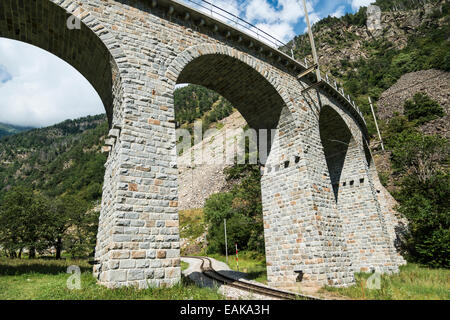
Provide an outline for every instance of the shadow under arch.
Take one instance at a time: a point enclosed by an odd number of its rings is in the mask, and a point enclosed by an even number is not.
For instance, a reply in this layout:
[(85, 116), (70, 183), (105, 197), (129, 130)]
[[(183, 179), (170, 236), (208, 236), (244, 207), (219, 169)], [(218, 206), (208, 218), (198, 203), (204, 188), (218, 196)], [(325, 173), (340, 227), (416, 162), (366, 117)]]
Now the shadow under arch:
[[(286, 103), (276, 88), (266, 77), (249, 64), (234, 56), (239, 54), (234, 49), (232, 54), (227, 54), (227, 50), (217, 45), (201, 45), (184, 50), (168, 68), (168, 77), (172, 85), (184, 83), (189, 83), (203, 86), (218, 93), (228, 100), (241, 114), (251, 128), (257, 130), (264, 129), (268, 130), (266, 137), (267, 155), (270, 154), (274, 136), (270, 131), (281, 127), (283, 122), (294, 121)], [(263, 135), (258, 135), (258, 146), (262, 144)]]
[[(113, 103), (120, 97), (114, 96), (120, 86), (119, 69), (110, 51), (113, 47), (117, 49), (118, 45), (111, 40), (110, 49), (100, 38), (99, 31), (104, 35), (109, 32), (89, 15), (85, 15), (80, 24), (80, 29), (69, 29), (66, 22), (71, 13), (75, 14), (80, 7), (75, 1), (65, 2), (65, 8), (70, 8), (71, 12), (50, 0), (19, 1), (13, 0), (0, 0), (0, 37), (3, 37), (31, 44), (51, 53), (67, 62), (84, 76), (98, 93), (102, 101), (111, 127), (113, 116)], [(82, 21), (87, 20), (96, 27), (95, 32)]]
[(341, 177), (344, 167), (347, 155), (352, 149), (357, 148), (356, 142), (352, 135), (350, 130), (347, 125), (338, 112), (328, 105), (322, 108), (319, 117), (319, 124), (320, 136), (325, 156), (331, 182), (336, 202), (338, 202), (339, 190), (342, 183), (348, 183), (346, 182), (341, 182)]

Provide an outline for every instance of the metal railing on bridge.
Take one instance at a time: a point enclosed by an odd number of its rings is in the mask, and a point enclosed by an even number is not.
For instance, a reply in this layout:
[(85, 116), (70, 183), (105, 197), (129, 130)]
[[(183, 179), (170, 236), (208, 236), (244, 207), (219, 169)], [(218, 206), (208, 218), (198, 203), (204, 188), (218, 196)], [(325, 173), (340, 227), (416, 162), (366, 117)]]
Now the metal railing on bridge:
[[(313, 62), (306, 58), (306, 57), (300, 60), (296, 59), (294, 52), (295, 48), (294, 42), (286, 43), (276, 38), (260, 28), (236, 15), (206, 0), (179, 0), (176, 2), (190, 3), (194, 9), (197, 9), (201, 12), (210, 16), (211, 18), (216, 19), (246, 34), (250, 37), (254, 38), (289, 56), (306, 69), (313, 65)], [(345, 93), (343, 86), (334, 78), (327, 74), (323, 75), (322, 71), (321, 73), (323, 81), (336, 91), (343, 98), (350, 104), (361, 118), (365, 125), (366, 123), (363, 115), (359, 108), (349, 95)]]

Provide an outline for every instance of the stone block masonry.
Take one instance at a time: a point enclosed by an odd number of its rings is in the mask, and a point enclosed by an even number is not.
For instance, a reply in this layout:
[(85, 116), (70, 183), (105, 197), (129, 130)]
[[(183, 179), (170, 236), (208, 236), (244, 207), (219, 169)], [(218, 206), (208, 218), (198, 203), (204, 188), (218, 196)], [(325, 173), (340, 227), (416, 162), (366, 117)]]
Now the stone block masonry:
[[(268, 158), (261, 159), (263, 208), (268, 281), (271, 286), (289, 289), (302, 285), (321, 285), (346, 286), (354, 283), (353, 271), (377, 270), (384, 272), (396, 272), (401, 261), (392, 243), (392, 219), (388, 219), (374, 188), (374, 169), (364, 147), (368, 138), (364, 120), (358, 111), (333, 88), (324, 83), (304, 95), (300, 92), (311, 83), (311, 79), (296, 79), (304, 67), (284, 54), (235, 29), (174, 1), (102, 0), (1, 0), (0, 5), (0, 36), (23, 41), (40, 47), (67, 61), (84, 75), (98, 92), (105, 106), (111, 129), (107, 140), (109, 156), (107, 160), (96, 251), (95, 275), (100, 283), (108, 287), (135, 286), (142, 288), (150, 286), (172, 286), (181, 279), (178, 213), (176, 137), (175, 133), (173, 95), (176, 83), (195, 83), (216, 91), (230, 101), (240, 111), (251, 128), (273, 130), (277, 134), (268, 140)], [(81, 29), (69, 30), (65, 25), (71, 13), (81, 20)], [(299, 271), (303, 274), (303, 282), (297, 282)]]

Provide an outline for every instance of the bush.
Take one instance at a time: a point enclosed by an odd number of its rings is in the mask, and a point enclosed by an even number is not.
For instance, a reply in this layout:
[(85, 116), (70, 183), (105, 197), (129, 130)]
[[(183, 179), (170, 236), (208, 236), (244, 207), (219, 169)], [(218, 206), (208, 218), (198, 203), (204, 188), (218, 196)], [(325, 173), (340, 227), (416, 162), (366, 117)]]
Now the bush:
[(234, 243), (237, 243), (239, 248), (243, 250), (252, 250), (260, 253), (264, 253), (264, 244), (260, 181), (260, 174), (259, 167), (255, 165), (243, 164), (245, 165), (236, 165), (225, 170), (227, 180), (240, 180), (240, 183), (234, 186), (230, 192), (221, 193), (215, 194), (208, 198), (204, 206), (205, 219), (208, 224), (208, 253), (225, 253), (224, 234), (224, 219), (227, 219), (227, 234), (230, 252), (232, 252)]
[(405, 130), (389, 141), (392, 148), (391, 160), (394, 168), (397, 172), (409, 175), (415, 175), (423, 184), (427, 181), (441, 169), (442, 163), (448, 159), (448, 149), (449, 147), (448, 140), (439, 136), (428, 136), (414, 130)]
[(450, 71), (450, 52), (446, 54), (442, 60), (441, 64), (440, 65), (440, 69), (444, 70), (445, 71)]
[(439, 104), (439, 103), (433, 100), (423, 93), (416, 93), (412, 99), (406, 101), (404, 105), (405, 113), (409, 121), (416, 121), (416, 123), (421, 124), (425, 123), (434, 119), (444, 116), (444, 112), (443, 108)]
[[(253, 224), (252, 219), (240, 214), (235, 214), (229, 219), (227, 219), (227, 231), (228, 253), (234, 252), (234, 245), (237, 244), (240, 249), (248, 249), (248, 244), (252, 234)], [(211, 225), (208, 231), (208, 253), (225, 253), (224, 220), (219, 224)]]
[(223, 222), (223, 219), (229, 219), (233, 214), (232, 208), (232, 204), (234, 196), (230, 193), (218, 193), (210, 196), (207, 200), (205, 204), (204, 211), (206, 221), (207, 221), (214, 225), (217, 225)]

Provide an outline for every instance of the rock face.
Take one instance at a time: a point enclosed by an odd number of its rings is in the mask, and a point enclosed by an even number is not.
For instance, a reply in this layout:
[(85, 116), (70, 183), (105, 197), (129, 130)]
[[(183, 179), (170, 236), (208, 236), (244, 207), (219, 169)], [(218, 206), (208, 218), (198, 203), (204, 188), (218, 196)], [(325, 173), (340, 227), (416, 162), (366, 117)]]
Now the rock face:
[[(223, 171), (230, 164), (219, 160), (220, 156), (224, 156), (231, 160), (234, 151), (231, 142), (236, 141), (242, 131), (241, 129), (246, 125), (246, 122), (240, 113), (236, 111), (232, 115), (218, 122), (224, 126), (219, 130), (213, 130), (209, 131), (201, 142), (185, 152), (178, 158), (179, 180), (179, 210), (199, 208), (203, 207), (206, 199), (213, 194), (224, 191), (229, 190), (232, 185), (226, 181)], [(197, 165), (189, 161), (189, 157), (201, 150), (204, 156), (208, 156), (212, 157), (211, 161)], [(226, 139), (228, 148), (220, 148)], [(224, 153), (219, 152), (222, 149)]]
[(378, 109), (377, 113), (379, 118), (385, 120), (390, 118), (396, 114), (403, 114), (405, 101), (412, 98), (418, 92), (426, 93), (430, 97), (438, 102), (443, 108), (445, 112), (445, 116), (441, 118), (431, 121), (421, 126), (421, 130), (427, 134), (438, 134), (450, 138), (450, 130), (449, 126), (450, 120), (450, 73), (438, 70), (431, 69), (431, 70), (420, 71), (406, 74), (401, 77), (394, 85), (382, 94), (378, 103)]
[[(355, 62), (361, 59), (366, 59), (370, 57), (371, 53), (366, 44), (376, 39), (382, 39), (393, 44), (396, 49), (403, 49), (407, 44), (408, 37), (412, 34), (416, 33), (421, 24), (433, 23), (444, 24), (445, 20), (435, 21), (430, 15), (433, 9), (439, 8), (446, 0), (442, 0), (437, 4), (427, 3), (422, 7), (414, 10), (402, 11), (382, 12), (378, 11), (377, 6), (369, 6), (367, 13), (368, 18), (366, 24), (362, 26), (353, 25), (349, 25), (342, 21), (338, 21), (334, 24), (330, 26), (321, 26), (318, 30), (315, 27), (314, 34), (316, 39), (317, 51), (319, 55), (319, 61), (322, 68), (329, 71), (333, 69), (342, 70), (342, 62)], [(308, 46), (309, 41), (306, 36), (301, 36), (299, 46)]]

